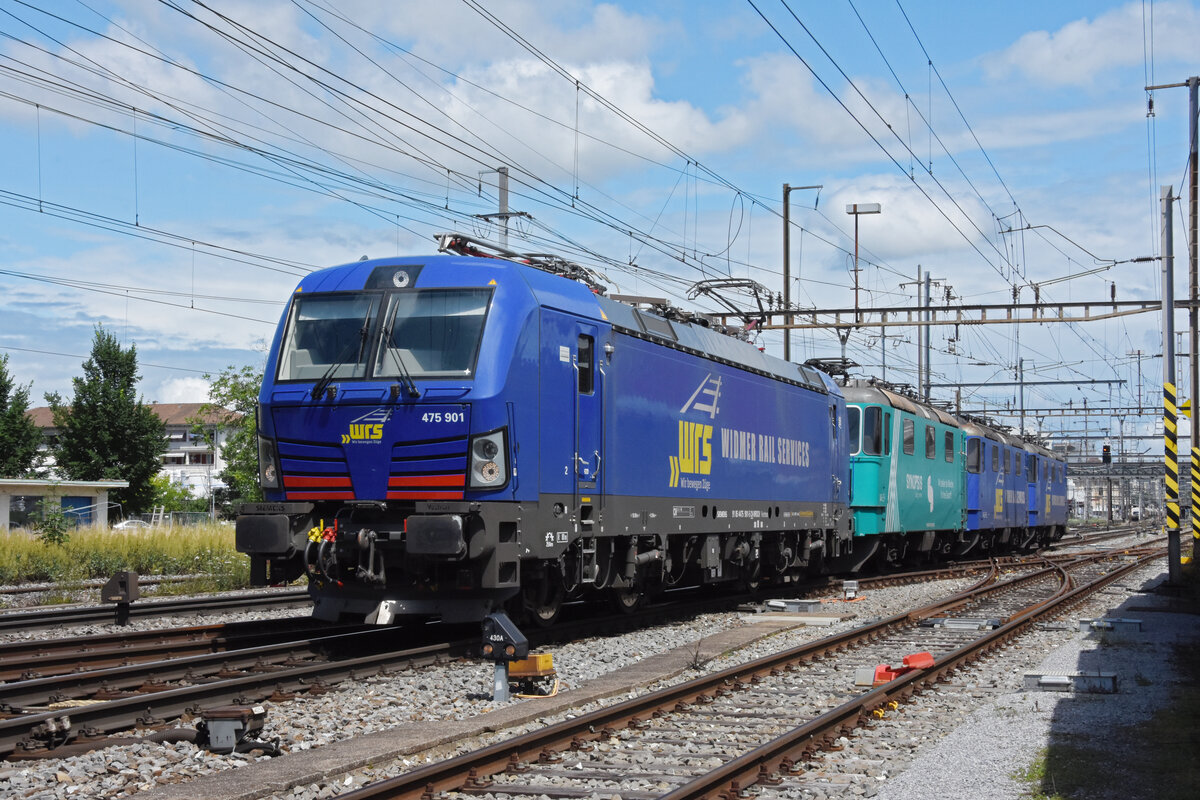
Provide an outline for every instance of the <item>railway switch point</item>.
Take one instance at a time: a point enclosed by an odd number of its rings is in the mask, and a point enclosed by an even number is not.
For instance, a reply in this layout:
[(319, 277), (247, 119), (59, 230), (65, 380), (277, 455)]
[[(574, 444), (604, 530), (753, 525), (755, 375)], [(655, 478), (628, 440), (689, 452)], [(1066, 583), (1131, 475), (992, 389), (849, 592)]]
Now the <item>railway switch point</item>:
[(101, 590), (101, 599), (103, 603), (116, 603), (116, 623), (123, 626), (128, 624), (130, 616), (130, 604), (140, 597), (137, 573), (132, 571), (121, 571), (111, 577)]

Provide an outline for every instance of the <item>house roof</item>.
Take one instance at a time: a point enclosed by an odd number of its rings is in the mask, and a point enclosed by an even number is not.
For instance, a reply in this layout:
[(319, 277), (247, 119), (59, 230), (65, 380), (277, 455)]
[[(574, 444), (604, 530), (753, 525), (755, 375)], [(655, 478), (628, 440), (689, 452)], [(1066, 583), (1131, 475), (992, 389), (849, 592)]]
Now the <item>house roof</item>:
[[(216, 423), (226, 421), (226, 416), (217, 411), (201, 415), (200, 411), (207, 404), (197, 403), (150, 403), (146, 405), (168, 426), (179, 426), (190, 425), (193, 418), (200, 417), (204, 423)], [(50, 407), (38, 407), (29, 410), (28, 415), (39, 428), (54, 428), (52, 413)], [(234, 420), (243, 416), (236, 412), (227, 412)]]

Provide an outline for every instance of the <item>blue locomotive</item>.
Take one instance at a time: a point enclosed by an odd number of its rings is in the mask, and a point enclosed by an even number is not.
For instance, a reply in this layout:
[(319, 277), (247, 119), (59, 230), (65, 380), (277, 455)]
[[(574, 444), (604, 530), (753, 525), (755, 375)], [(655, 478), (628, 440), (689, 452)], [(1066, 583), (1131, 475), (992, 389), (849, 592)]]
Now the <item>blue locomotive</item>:
[[(955, 418), (886, 389), (840, 386), (826, 372), (766, 355), (744, 339), (710, 327), (707, 319), (664, 307), (608, 298), (586, 269), (553, 257), (516, 255), (457, 234), (445, 234), (440, 248), (454, 255), (367, 260), (314, 272), (296, 287), (272, 343), (259, 400), (259, 469), (266, 502), (243, 505), (236, 527), (237, 549), (251, 556), (253, 581), (261, 585), (307, 575), (317, 617), (387, 623), (402, 616), (474, 621), (504, 607), (537, 624), (550, 624), (568, 600), (602, 598), (627, 611), (664, 588), (723, 583), (786, 583), (810, 572), (855, 571), (870, 561), (965, 553), (981, 541), (968, 507), (971, 483), (964, 429)], [(1038, 478), (1020, 485), (1026, 521), (1044, 539), (1065, 528), (1065, 476), (1047, 451), (1030, 451)]]
[[(583, 281), (563, 278), (580, 268), (547, 258), (535, 267), (513, 259), (444, 255), (363, 261), (312, 273), (297, 286), (272, 344), (259, 401), (260, 479), (267, 502), (244, 506), (237, 522), (237, 548), (251, 555), (256, 584), (308, 575), (318, 617), (389, 621), (398, 616), (435, 615), (448, 620), (477, 620), (506, 602), (539, 623), (550, 623), (567, 600), (603, 595), (627, 610), (658, 589), (708, 583), (782, 581), (845, 556), (853, 549), (844, 399), (829, 375), (766, 355), (747, 342), (696, 324), (607, 298)], [(471, 239), (447, 236), (444, 249), (477, 252)]]

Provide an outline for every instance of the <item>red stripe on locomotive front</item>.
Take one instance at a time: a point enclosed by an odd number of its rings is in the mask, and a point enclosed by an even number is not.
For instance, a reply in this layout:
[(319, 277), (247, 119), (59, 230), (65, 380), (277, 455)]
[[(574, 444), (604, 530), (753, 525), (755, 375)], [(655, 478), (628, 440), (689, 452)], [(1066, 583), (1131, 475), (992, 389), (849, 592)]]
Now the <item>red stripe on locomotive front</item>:
[(388, 483), (389, 488), (410, 487), (430, 487), (465, 486), (465, 475), (430, 475), (408, 476), (393, 476), (389, 478)]

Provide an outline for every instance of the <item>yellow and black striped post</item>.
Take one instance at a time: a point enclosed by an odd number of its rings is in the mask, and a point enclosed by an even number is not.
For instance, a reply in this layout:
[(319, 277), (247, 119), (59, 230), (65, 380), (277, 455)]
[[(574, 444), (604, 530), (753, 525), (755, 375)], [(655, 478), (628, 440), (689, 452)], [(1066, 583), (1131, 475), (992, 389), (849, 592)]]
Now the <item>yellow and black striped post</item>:
[(1191, 452), (1191, 526), (1193, 537), (1193, 550), (1192, 557), (1194, 561), (1199, 554), (1197, 551), (1200, 546), (1200, 447), (1192, 447)]
[(1180, 581), (1179, 504), (1178, 458), (1177, 445), (1177, 399), (1176, 386), (1171, 382), (1165, 380), (1163, 385), (1164, 413), (1165, 498), (1166, 504), (1166, 531), (1168, 539), (1168, 580), (1173, 583)]
[(1178, 471), (1176, 386), (1171, 383), (1164, 383), (1163, 389), (1164, 405), (1164, 442), (1167, 530), (1179, 530), (1179, 492)]

